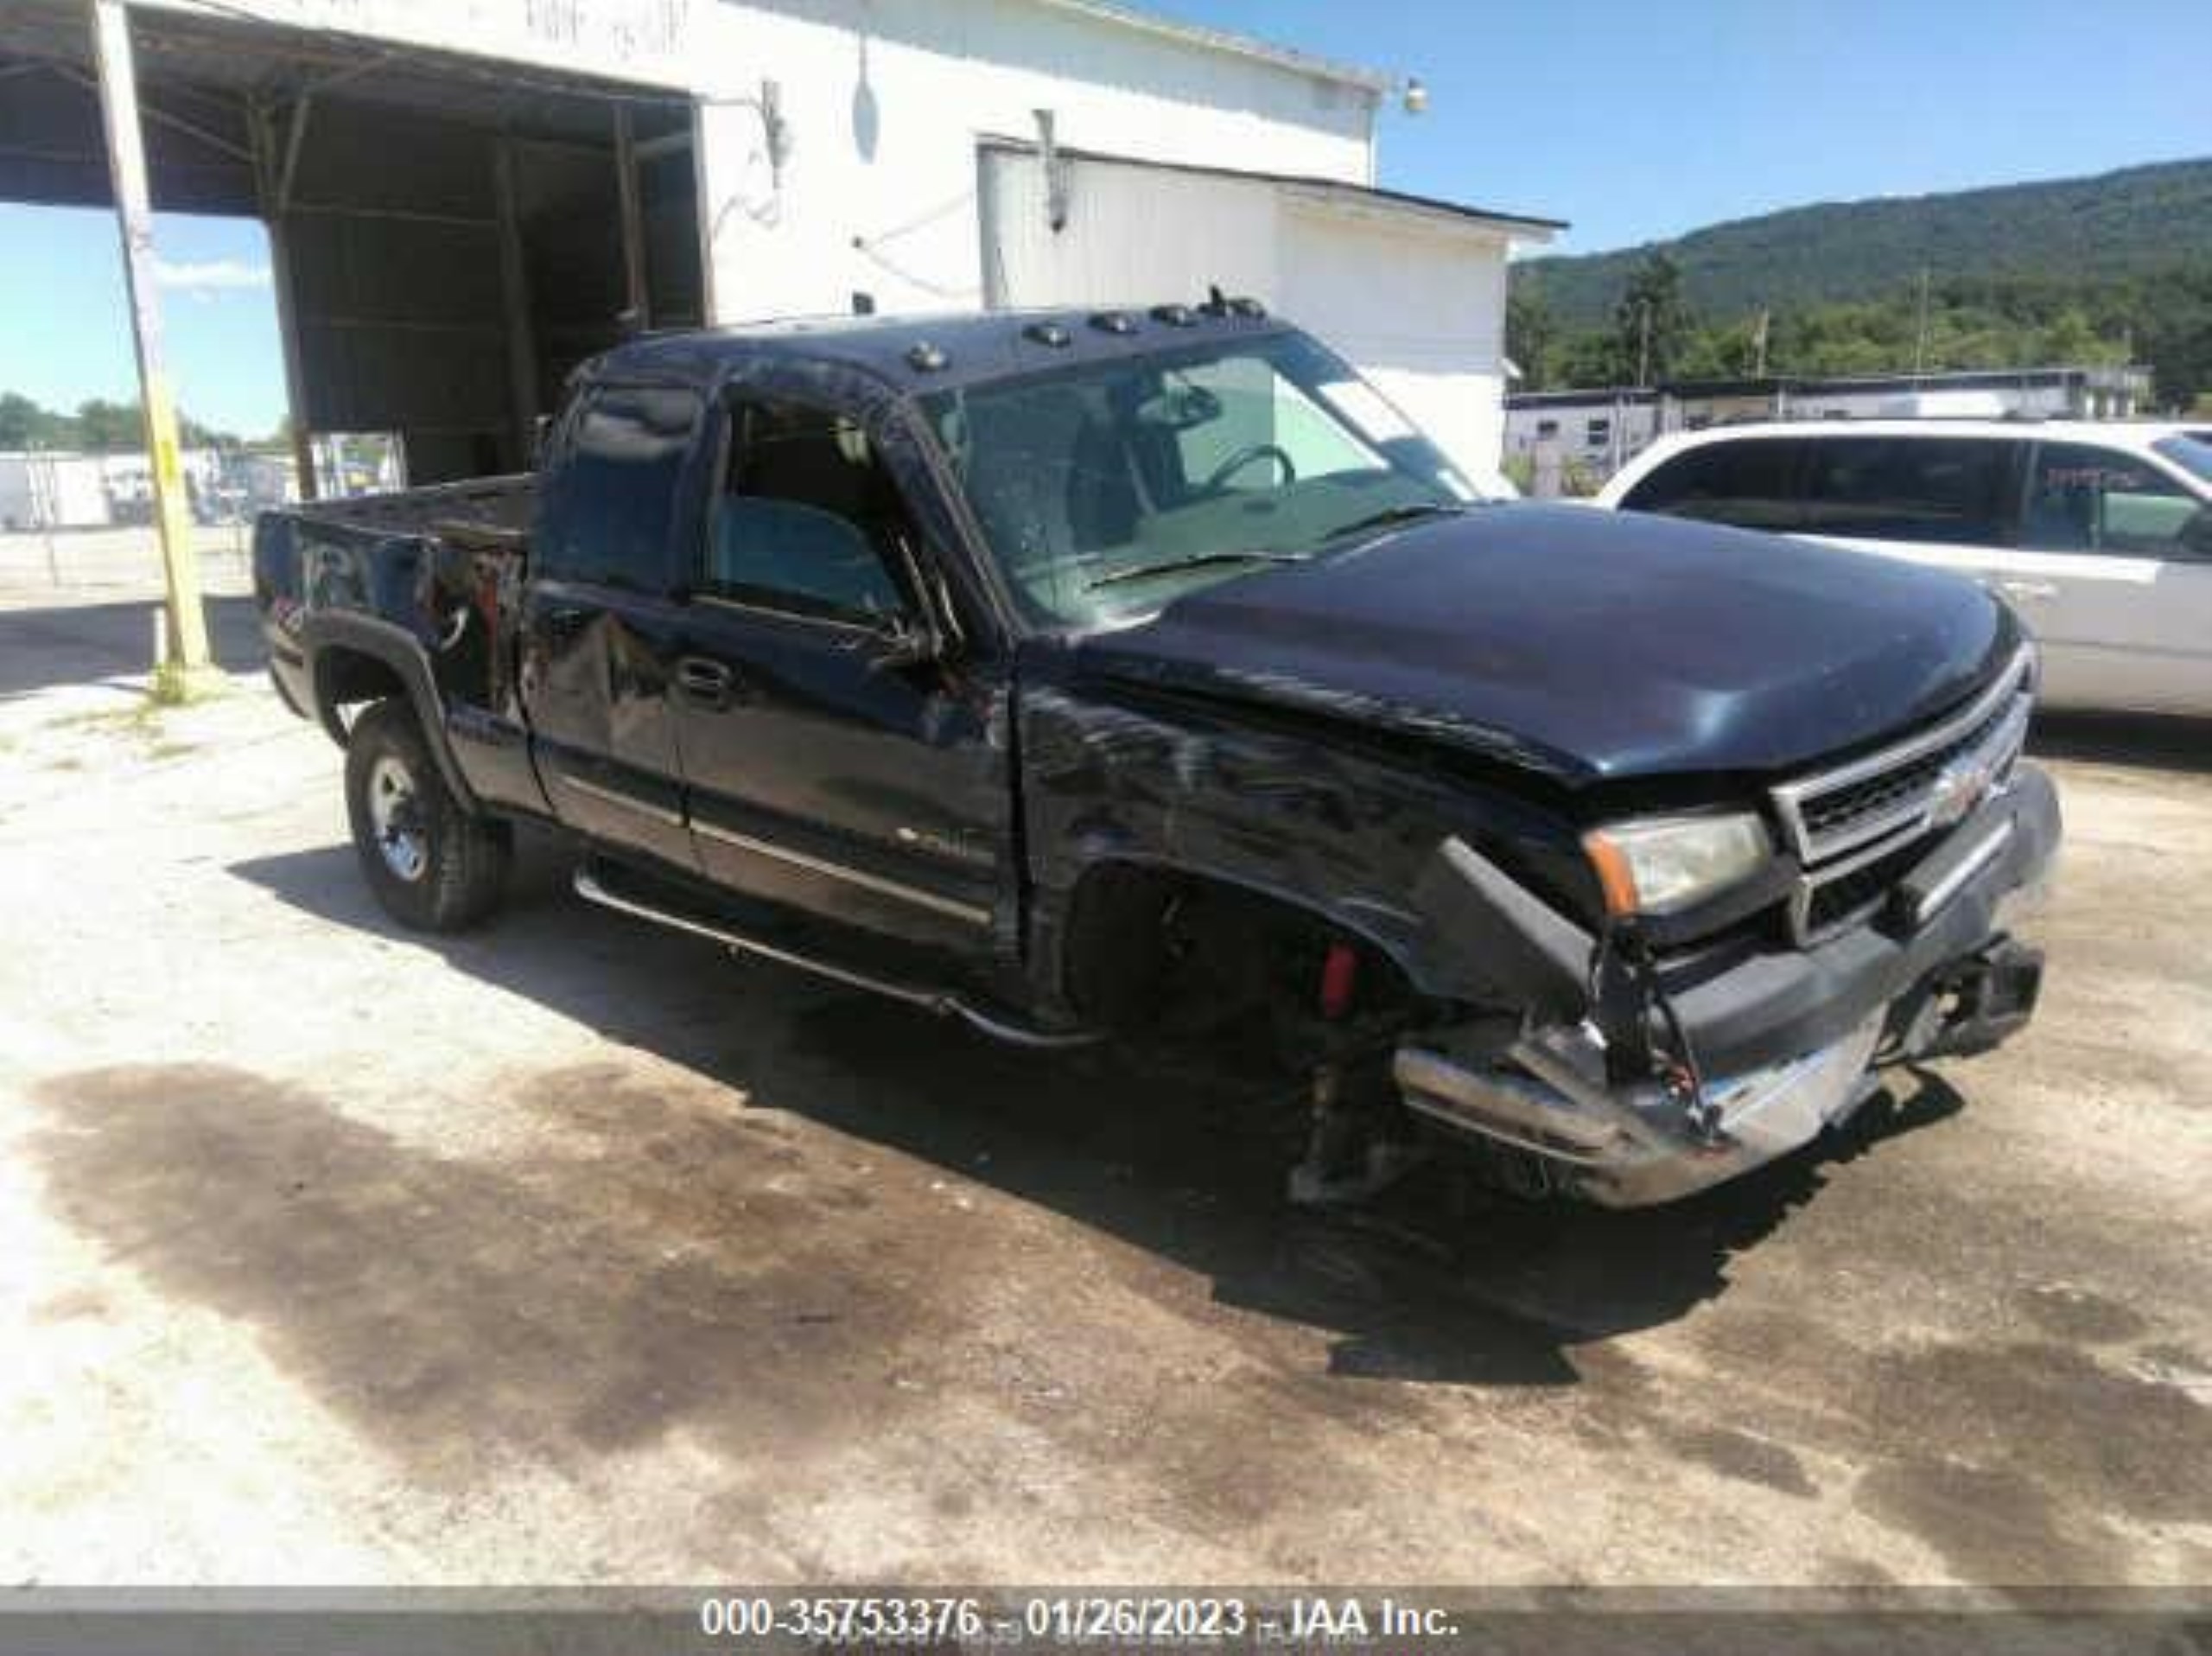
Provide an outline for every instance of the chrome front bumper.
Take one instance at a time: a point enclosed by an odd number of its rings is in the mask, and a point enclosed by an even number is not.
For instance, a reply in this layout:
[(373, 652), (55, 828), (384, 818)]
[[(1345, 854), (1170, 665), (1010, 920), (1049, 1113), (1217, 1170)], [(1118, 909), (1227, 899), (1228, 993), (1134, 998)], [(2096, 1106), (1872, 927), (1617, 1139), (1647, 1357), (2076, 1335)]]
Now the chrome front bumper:
[(1394, 1074), (1407, 1106), (1433, 1123), (1529, 1153), (1552, 1166), (1560, 1183), (1599, 1205), (1630, 1208), (1669, 1201), (1737, 1176), (1805, 1144), (1850, 1116), (1879, 1085), (1871, 1065), (1885, 1022), (1878, 1014), (1844, 1039), (1808, 1054), (1747, 1073), (1706, 1081), (1703, 1099), (1719, 1120), (1709, 1134), (1694, 1127), (1681, 1100), (1655, 1081), (1622, 1087), (1606, 1083), (1602, 1043), (1589, 1028), (1549, 1029), (1516, 1041), (1503, 1055), (1514, 1067), (1465, 1063), (1444, 1053), (1408, 1046), (1395, 1054)]
[(1734, 1177), (1804, 1144), (1848, 1118), (1878, 1088), (1875, 1063), (1986, 1050), (2013, 1035), (2033, 1014), (2042, 958), (2008, 933), (2043, 896), (2060, 836), (2056, 797), (2046, 775), (2024, 765), (2008, 789), (1963, 825), (1952, 843), (1906, 879), (1898, 901), (1912, 929), (1886, 933), (1863, 926), (1811, 950), (1756, 956), (1733, 969), (1678, 985), (1674, 1003), (1705, 1066), (1703, 1126), (1681, 1097), (1654, 1078), (1624, 1084), (1609, 1078), (1605, 1040), (1592, 1022), (1535, 1022), (1503, 1046), (1471, 1032), (1398, 1048), (1394, 1078), (1407, 1108), (1433, 1125), (1525, 1153), (1549, 1187), (1562, 1187), (1604, 1206), (1637, 1207), (1668, 1201)]

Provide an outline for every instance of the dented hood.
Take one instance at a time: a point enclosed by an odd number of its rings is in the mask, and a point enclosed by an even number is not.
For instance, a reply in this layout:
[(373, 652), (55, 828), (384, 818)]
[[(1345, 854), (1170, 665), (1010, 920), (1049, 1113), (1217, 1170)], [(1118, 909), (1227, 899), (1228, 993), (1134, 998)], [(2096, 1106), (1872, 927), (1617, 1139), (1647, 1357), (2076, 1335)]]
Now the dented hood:
[(2008, 611), (1971, 582), (1938, 570), (1774, 536), (1584, 507), (1500, 505), (1417, 524), (1306, 564), (1260, 569), (1173, 602), (1147, 623), (1084, 639), (1075, 646), (1079, 672), (1382, 727), (1542, 771), (1568, 784), (1684, 773), (1789, 771), (1936, 714), (1975, 690), (2009, 659), (2019, 636)]

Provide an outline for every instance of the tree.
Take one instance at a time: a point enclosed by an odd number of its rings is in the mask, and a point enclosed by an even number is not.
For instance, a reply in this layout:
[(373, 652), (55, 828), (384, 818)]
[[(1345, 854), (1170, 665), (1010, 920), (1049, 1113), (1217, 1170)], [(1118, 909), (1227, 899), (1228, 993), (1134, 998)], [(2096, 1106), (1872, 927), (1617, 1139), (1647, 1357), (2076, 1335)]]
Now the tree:
[(55, 417), (35, 402), (17, 392), (0, 393), (0, 449), (18, 449), (34, 446), (51, 446)]
[(1693, 321), (1682, 295), (1680, 267), (1663, 252), (1655, 251), (1630, 274), (1613, 315), (1613, 339), (1616, 360), (1630, 370), (1627, 378), (1646, 385), (1673, 375), (1693, 330)]
[(1551, 366), (1554, 385), (1570, 387), (1602, 387), (1622, 384), (1633, 374), (1633, 364), (1624, 365), (1619, 357), (1617, 342), (1610, 332), (1591, 330), (1571, 334), (1554, 350)]
[(1505, 317), (1505, 353), (1521, 371), (1521, 388), (1527, 391), (1541, 391), (1549, 385), (1549, 360), (1557, 328), (1548, 305), (1539, 286), (1532, 282), (1510, 282)]
[(95, 398), (79, 403), (75, 417), (77, 446), (95, 452), (127, 451), (145, 447), (143, 417), (137, 403), (124, 404)]
[(1688, 379), (1728, 379), (1749, 377), (1759, 368), (1758, 317), (1755, 316), (1734, 323), (1696, 328), (1685, 341), (1675, 371)]
[(235, 433), (202, 424), (180, 409), (178, 417), (181, 443), (187, 448), (236, 448), (241, 446), (240, 440)]

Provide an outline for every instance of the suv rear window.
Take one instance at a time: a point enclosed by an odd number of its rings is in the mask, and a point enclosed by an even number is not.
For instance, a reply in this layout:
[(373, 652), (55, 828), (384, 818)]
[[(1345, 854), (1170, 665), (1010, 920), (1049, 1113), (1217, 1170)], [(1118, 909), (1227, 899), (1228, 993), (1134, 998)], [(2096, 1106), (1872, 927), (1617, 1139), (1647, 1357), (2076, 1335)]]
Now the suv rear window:
[(1908, 436), (1827, 437), (1813, 443), (1805, 478), (1802, 527), (1808, 532), (1875, 539), (1976, 545), (2002, 545), (2008, 538), (2005, 519), (2013, 444), (1999, 440)]
[(1801, 515), (1796, 496), (1795, 475), (1803, 443), (1795, 439), (1749, 438), (1738, 441), (1721, 441), (1694, 447), (1660, 466), (1622, 498), (1622, 508), (1752, 528), (1783, 529), (1797, 527)]

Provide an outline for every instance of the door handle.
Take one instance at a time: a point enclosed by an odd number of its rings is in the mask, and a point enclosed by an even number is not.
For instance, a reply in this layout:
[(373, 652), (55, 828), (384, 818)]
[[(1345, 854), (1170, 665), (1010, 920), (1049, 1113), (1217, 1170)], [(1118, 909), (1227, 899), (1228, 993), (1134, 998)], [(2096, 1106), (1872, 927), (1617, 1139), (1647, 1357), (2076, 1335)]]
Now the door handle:
[(679, 659), (675, 671), (679, 692), (688, 700), (712, 708), (728, 706), (736, 681), (735, 672), (724, 663), (706, 658), (689, 656)]
[(2009, 596), (2028, 601), (2037, 601), (2057, 596), (2057, 587), (2049, 583), (2022, 580), (2001, 579), (1995, 584)]
[(549, 608), (540, 613), (539, 624), (549, 640), (556, 644), (565, 643), (574, 639), (588, 625), (594, 612), (588, 608), (556, 606)]

